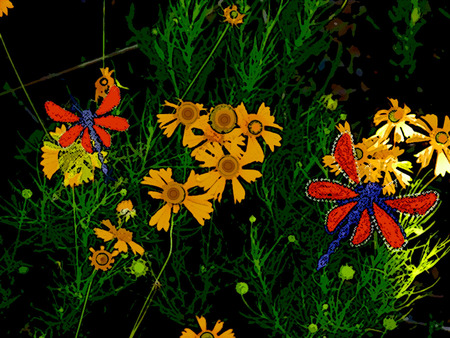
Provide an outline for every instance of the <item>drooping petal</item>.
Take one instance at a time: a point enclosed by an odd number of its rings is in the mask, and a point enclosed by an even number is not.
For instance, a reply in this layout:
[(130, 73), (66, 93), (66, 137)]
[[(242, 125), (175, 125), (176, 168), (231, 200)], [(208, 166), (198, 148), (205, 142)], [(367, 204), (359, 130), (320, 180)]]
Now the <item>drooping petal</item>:
[(280, 144), (281, 139), (282, 139), (280, 135), (269, 131), (268, 130), (264, 130), (261, 134), (264, 140), (271, 150), (273, 153), (275, 145), (276, 146), (281, 146), (281, 142)]
[(111, 136), (103, 129), (95, 125), (94, 124), (93, 128), (99, 137), (105, 147), (109, 148), (111, 145)]
[(117, 116), (110, 115), (108, 116), (98, 118), (94, 118), (94, 123), (98, 125), (112, 130), (119, 131), (124, 131), (128, 129), (129, 125), (128, 121), (124, 118)]
[(417, 161), (417, 163), (421, 163), (422, 165), (421, 167), (423, 168), (429, 165), (434, 149), (431, 145), (420, 152), (414, 155), (414, 156), (418, 158)]
[(80, 134), (84, 128), (80, 125), (75, 125), (68, 130), (60, 137), (59, 142), (60, 145), (65, 148), (71, 145), (80, 135)]
[(211, 202), (209, 200), (212, 196), (209, 194), (205, 194), (201, 195), (193, 195), (195, 196), (188, 195), (183, 202), (183, 204), (190, 212), (198, 222), (200, 224), (203, 226), (206, 219), (210, 219), (210, 215), (213, 210)]
[(120, 252), (126, 252), (124, 253), (128, 252), (128, 248), (126, 242), (122, 240), (118, 240), (116, 244), (115, 243), (114, 248), (118, 250)]
[(234, 202), (236, 205), (236, 202), (241, 202), (245, 197), (245, 190), (242, 185), (236, 177), (232, 178), (232, 186), (233, 190)]
[(163, 229), (168, 232), (170, 226), (170, 222), (169, 224), (171, 213), (171, 209), (172, 204), (167, 203), (157, 211), (151, 218), (148, 225), (152, 226), (157, 225), (157, 230), (159, 230)]
[(443, 151), (438, 151), (435, 170), (435, 176), (439, 176), (439, 175), (443, 176), (447, 173), (450, 173), (450, 166), (449, 157), (448, 159)]
[(79, 121), (79, 117), (72, 113), (64, 109), (58, 105), (51, 101), (47, 101), (45, 104), (45, 108), (47, 113), (54, 121), (59, 122), (71, 122), (71, 123)]
[(260, 145), (255, 137), (253, 137), (249, 136), (247, 145), (246, 154), (251, 154), (254, 161), (262, 163), (264, 160), (264, 153)]
[(120, 91), (118, 87), (116, 86), (112, 86), (109, 91), (107, 95), (103, 100), (101, 104), (95, 113), (99, 116), (111, 111), (113, 109), (120, 103)]
[(138, 254), (142, 256), (143, 255), (145, 251), (143, 247), (133, 241), (128, 242), (128, 243), (134, 254), (138, 253)]

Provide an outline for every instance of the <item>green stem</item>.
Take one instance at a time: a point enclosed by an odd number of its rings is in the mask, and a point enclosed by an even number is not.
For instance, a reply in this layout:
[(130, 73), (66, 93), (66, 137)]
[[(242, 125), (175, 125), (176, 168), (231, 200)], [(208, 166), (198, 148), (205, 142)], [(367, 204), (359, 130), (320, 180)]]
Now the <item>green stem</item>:
[(155, 282), (154, 282), (150, 291), (143, 305), (136, 321), (129, 337), (130, 338), (134, 337), (150, 305), (154, 295), (156, 292), (159, 280), (161, 276), (167, 265), (172, 253), (173, 249), (173, 221), (171, 217), (171, 221), (169, 234), (170, 246), (168, 255), (159, 273), (156, 278)]
[(203, 69), (209, 61), (212, 56), (223, 38), (228, 30), (230, 26), (231, 25), (227, 25), (226, 27), (217, 41), (211, 52), (207, 58), (204, 62), (195, 76), (182, 96), (181, 98), (182, 100), (189, 91), (200, 74)]
[(49, 139), (51, 137), (50, 136), (38, 114), (24, 86), (15, 66), (9, 53), (4, 40), (0, 32), (0, 40), (1, 40), (6, 53), (9, 60), (15, 73), (18, 80), (30, 104), (30, 105), (42, 127), (46, 133)]
[(79, 291), (80, 287), (80, 281), (81, 283), (79, 272), (78, 251), (77, 229), (76, 213), (76, 209), (75, 196), (74, 188), (72, 188), (72, 199), (73, 217), (74, 231), (75, 251), (75, 258), (76, 264), (75, 269), (77, 285), (77, 291)]
[(91, 287), (94, 279), (95, 273), (96, 275), (97, 270), (94, 270), (91, 276), (91, 280), (88, 287), (83, 305), (82, 313), (81, 314), (78, 325), (76, 333), (75, 338), (77, 338), (81, 327), (81, 325), (86, 307), (87, 302), (90, 292)]
[(23, 219), (25, 212), (27, 201), (27, 199), (26, 198), (23, 207), (21, 211), (21, 216), (20, 216), (18, 233), (16, 239), (14, 246), (13, 252), (11, 258), (12, 256), (12, 260), (14, 260), (15, 255), (19, 239), (21, 230), (22, 222), (23, 224)]

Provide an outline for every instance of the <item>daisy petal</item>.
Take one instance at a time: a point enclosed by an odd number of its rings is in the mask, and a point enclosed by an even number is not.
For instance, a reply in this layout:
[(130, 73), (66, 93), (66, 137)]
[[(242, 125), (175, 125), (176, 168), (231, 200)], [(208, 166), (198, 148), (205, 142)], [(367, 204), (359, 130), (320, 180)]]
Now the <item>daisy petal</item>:
[(245, 191), (242, 185), (237, 178), (233, 178), (232, 181), (232, 185), (234, 198), (234, 202), (236, 205), (236, 202), (241, 202), (245, 197)]
[(158, 210), (152, 217), (149, 222), (149, 225), (152, 226), (157, 225), (157, 230), (159, 230), (163, 229), (168, 232), (170, 226), (169, 219), (170, 221), (171, 211), (171, 205), (167, 203), (166, 203), (163, 207)]

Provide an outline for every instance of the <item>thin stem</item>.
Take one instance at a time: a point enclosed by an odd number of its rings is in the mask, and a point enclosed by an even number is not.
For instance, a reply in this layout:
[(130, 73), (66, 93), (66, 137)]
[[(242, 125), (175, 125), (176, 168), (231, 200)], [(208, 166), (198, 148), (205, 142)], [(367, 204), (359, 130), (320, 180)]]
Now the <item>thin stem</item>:
[(155, 282), (154, 282), (150, 291), (143, 305), (136, 321), (129, 337), (129, 338), (133, 338), (137, 331), (150, 305), (154, 295), (156, 292), (159, 280), (161, 276), (167, 265), (172, 253), (173, 249), (173, 220), (171, 217), (171, 221), (169, 234), (170, 246), (168, 255), (159, 273), (156, 278)]
[(49, 138), (50, 138), (50, 136), (38, 114), (33, 104), (29, 95), (24, 86), (16, 68), (9, 53), (4, 40), (0, 32), (0, 38), (8, 58), (16, 75), (17, 78), (32, 108), (39, 122)]
[(75, 338), (77, 338), (81, 327), (81, 325), (86, 307), (87, 302), (90, 292), (91, 287), (94, 279), (95, 273), (96, 275), (97, 270), (94, 270), (91, 276), (91, 280), (88, 287), (83, 305), (82, 313), (81, 314), (78, 325), (76, 333)]
[(75, 260), (76, 262), (75, 269), (77, 284), (77, 292), (80, 288), (80, 280), (78, 270), (79, 270), (78, 253), (78, 249), (77, 230), (76, 211), (75, 194), (74, 190), (76, 189), (72, 188), (72, 199), (73, 217), (74, 231), (75, 251)]
[(182, 100), (189, 91), (200, 74), (203, 69), (209, 61), (212, 56), (223, 38), (228, 30), (230, 26), (231, 25), (227, 25), (226, 27), (217, 41), (211, 52), (207, 58), (204, 62), (195, 76), (182, 96), (181, 98)]
[(21, 211), (21, 216), (20, 216), (18, 233), (16, 239), (14, 246), (13, 252), (11, 258), (12, 256), (12, 260), (14, 260), (15, 255), (17, 248), (18, 243), (21, 231), (21, 227), (22, 225), (25, 212), (27, 201), (27, 199), (26, 198), (23, 207)]
[[(89, 66), (93, 64), (101, 61), (104, 59), (110, 58), (123, 53), (133, 50), (138, 49), (138, 45), (136, 44), (111, 53), (103, 57), (101, 57), (85, 62), (73, 67), (69, 68), (57, 73), (53, 73), (42, 77), (40, 79), (29, 82), (23, 86), (26, 87), (38, 83), (57, 77), (75, 70)], [(20, 89), (25, 89), (22, 87), (17, 87), (0, 93), (0, 96), (8, 94), (16, 91)]]

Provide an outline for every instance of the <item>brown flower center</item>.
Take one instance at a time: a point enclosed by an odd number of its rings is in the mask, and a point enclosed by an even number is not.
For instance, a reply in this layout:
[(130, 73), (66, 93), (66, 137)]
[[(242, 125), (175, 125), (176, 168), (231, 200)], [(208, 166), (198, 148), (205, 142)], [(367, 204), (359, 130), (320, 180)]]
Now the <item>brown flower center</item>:
[(96, 257), (96, 262), (97, 264), (102, 266), (107, 264), (109, 260), (110, 259), (108, 255), (104, 253), (99, 253)]
[(440, 144), (444, 144), (448, 141), (449, 137), (450, 136), (446, 133), (442, 131), (440, 132), (438, 132), (435, 137), (436, 142)]
[(179, 204), (183, 202), (187, 193), (185, 191), (181, 184), (174, 182), (172, 182), (167, 185), (163, 190), (163, 198), (166, 202), (174, 204)]
[(396, 123), (402, 119), (403, 117), (403, 110), (401, 109), (393, 109), (389, 112), (388, 117), (388, 118), (391, 122)]
[(99, 81), (100, 85), (104, 86), (108, 85), (108, 81), (109, 83), (108, 79), (103, 77), (104, 78), (99, 79), (101, 80)]
[(236, 175), (236, 174), (239, 170), (239, 164), (238, 160), (234, 157), (230, 155), (225, 155), (219, 160), (218, 167), (217, 165), (218, 170), (222, 175), (223, 176), (227, 178), (230, 178)]
[(215, 107), (211, 113), (210, 116), (211, 127), (218, 133), (227, 133), (231, 131), (235, 127), (237, 120), (237, 116), (235, 112), (231, 106), (226, 104), (220, 104)]
[(363, 156), (363, 151), (359, 148), (355, 148), (355, 150), (356, 160), (360, 160)]
[(130, 242), (132, 239), (132, 232), (129, 231), (125, 229), (119, 229), (117, 232), (117, 238), (125, 242)]
[(196, 121), (199, 116), (200, 112), (196, 105), (194, 103), (190, 102), (183, 102), (177, 109), (177, 114), (178, 118), (182, 124), (187, 125), (191, 124)]
[(252, 120), (248, 125), (248, 129), (251, 134), (254, 135), (258, 135), (262, 132), (263, 128), (263, 127), (262, 123), (258, 120)]

